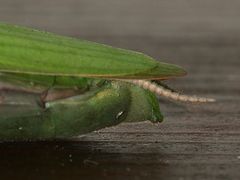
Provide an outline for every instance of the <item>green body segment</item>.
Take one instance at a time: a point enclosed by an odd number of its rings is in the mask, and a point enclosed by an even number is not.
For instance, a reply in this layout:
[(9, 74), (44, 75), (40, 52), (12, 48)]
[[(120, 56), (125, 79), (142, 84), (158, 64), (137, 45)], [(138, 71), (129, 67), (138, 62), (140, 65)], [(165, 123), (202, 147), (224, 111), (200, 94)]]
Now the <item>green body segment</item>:
[[(126, 83), (116, 82), (107, 82), (99, 88), (95, 88), (81, 95), (46, 103), (46, 107), (42, 107), (40, 104), (39, 94), (31, 93), (27, 93), (19, 91), (0, 91), (3, 98), (3, 100), (0, 106), (0, 141), (12, 141), (41, 140), (61, 138), (68, 138), (82, 134), (83, 134), (106, 127), (112, 126), (124, 121), (137, 121), (150, 120), (153, 122), (160, 122), (162, 118), (156, 98), (149, 92), (138, 87), (133, 86)], [(141, 108), (136, 107), (141, 103)]]

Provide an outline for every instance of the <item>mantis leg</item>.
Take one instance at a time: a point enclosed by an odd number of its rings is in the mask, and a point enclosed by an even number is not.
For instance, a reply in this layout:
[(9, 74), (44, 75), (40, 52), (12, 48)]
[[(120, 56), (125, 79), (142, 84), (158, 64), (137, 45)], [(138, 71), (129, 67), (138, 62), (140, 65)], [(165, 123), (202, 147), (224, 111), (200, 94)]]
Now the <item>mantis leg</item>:
[(47, 102), (44, 108), (41, 105), (41, 99), (40, 94), (22, 92), (20, 91), (8, 91), (4, 90), (0, 91), (0, 140), (6, 141), (42, 140), (60, 138), (70, 138), (70, 137), (86, 133), (106, 127), (115, 125), (121, 122), (126, 118), (128, 109), (130, 105), (129, 89), (125, 86), (115, 85), (110, 84), (95, 90), (87, 92), (83, 94), (59, 100)]

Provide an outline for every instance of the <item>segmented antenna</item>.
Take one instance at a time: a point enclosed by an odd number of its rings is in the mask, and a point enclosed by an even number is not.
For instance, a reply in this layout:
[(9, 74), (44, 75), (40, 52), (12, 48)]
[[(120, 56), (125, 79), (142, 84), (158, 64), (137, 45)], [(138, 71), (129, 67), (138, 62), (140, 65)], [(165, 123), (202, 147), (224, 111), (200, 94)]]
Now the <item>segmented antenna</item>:
[(188, 102), (197, 103), (214, 102), (215, 102), (215, 99), (210, 98), (206, 98), (193, 96), (182, 95), (178, 93), (174, 92), (171, 91), (161, 86), (149, 81), (145, 80), (123, 80), (136, 85), (137, 85), (154, 93), (160, 96), (161, 96), (172, 99), (172, 100), (179, 101)]

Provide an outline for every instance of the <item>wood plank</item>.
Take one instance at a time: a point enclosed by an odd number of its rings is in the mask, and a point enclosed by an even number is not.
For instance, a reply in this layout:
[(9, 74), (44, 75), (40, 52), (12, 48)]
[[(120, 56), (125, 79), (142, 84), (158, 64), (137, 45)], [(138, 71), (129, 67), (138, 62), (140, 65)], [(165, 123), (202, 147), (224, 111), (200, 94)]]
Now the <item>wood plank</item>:
[(120, 1), (104, 0), (60, 0), (56, 1), (42, 0), (26, 0), (10, 1), (0, 0), (0, 16), (2, 21), (25, 25), (63, 34), (107, 44), (114, 46), (143, 52), (159, 60), (181, 65), (189, 72), (188, 76), (166, 82), (172, 87), (184, 93), (217, 98), (217, 103), (198, 105), (171, 102), (163, 98), (159, 98), (161, 108), (166, 120), (160, 124), (152, 124), (148, 122), (134, 123), (136, 124), (127, 123), (114, 127), (108, 128), (69, 140), (48, 142), (40, 142), (0, 143), (0, 150), (1, 158), (0, 163), (1, 179), (117, 179), (164, 179), (168, 180), (209, 179), (240, 179), (240, 92), (240, 59), (240, 22), (240, 0), (225, 1), (221, 0), (190, 0), (171, 0), (165, 1), (153, 0), (149, 1), (141, 0), (124, 0)]

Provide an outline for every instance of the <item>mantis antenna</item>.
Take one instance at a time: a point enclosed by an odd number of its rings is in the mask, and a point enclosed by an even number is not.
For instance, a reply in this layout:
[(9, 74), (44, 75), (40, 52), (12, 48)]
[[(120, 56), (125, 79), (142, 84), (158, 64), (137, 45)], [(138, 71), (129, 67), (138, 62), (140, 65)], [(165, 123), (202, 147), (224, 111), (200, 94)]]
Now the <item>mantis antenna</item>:
[(156, 83), (145, 80), (123, 80), (125, 81), (134, 84), (152, 92), (160, 96), (161, 96), (172, 99), (172, 100), (179, 101), (187, 102), (198, 103), (215, 102), (216, 100), (212, 98), (207, 98), (192, 96), (182, 95), (178, 93), (174, 92), (171, 91), (167, 89), (162, 86), (156, 84)]

